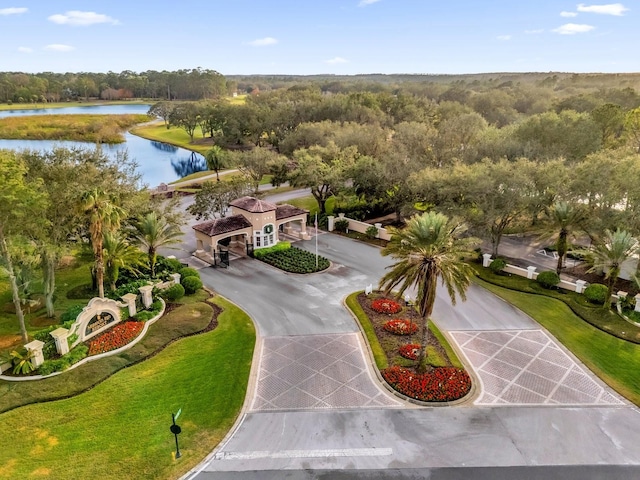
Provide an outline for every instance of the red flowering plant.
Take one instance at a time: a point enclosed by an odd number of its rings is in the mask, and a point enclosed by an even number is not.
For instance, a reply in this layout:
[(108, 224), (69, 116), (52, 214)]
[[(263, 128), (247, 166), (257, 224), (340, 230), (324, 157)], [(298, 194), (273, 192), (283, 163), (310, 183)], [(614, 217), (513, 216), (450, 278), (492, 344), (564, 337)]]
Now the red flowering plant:
[(400, 304), (393, 300), (385, 298), (377, 299), (372, 302), (371, 308), (378, 313), (387, 314), (394, 314), (400, 312), (402, 308)]
[(90, 342), (89, 352), (89, 356), (107, 352), (121, 347), (128, 344), (138, 336), (144, 327), (144, 322), (138, 322), (132, 321), (119, 324)]
[(417, 344), (404, 344), (399, 349), (399, 354), (403, 357), (412, 360), (417, 360), (421, 349), (421, 345)]
[(411, 335), (417, 332), (419, 326), (407, 319), (393, 319), (388, 321), (383, 324), (383, 328), (387, 331), (396, 335)]
[(410, 369), (398, 366), (393, 366), (381, 371), (383, 378), (397, 391), (411, 398), (427, 402), (440, 402), (457, 400), (463, 397), (471, 390), (471, 379), (465, 371), (454, 367), (436, 367), (431, 372), (419, 374)]

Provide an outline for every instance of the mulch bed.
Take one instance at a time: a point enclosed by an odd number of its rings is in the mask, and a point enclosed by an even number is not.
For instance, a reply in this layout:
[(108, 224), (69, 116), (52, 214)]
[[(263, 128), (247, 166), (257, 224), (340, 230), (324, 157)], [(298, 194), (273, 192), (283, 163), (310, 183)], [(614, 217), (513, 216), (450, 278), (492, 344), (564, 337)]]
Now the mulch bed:
[[(372, 324), (377, 337), (386, 354), (389, 365), (398, 365), (407, 367), (411, 367), (415, 366), (416, 362), (405, 358), (400, 355), (399, 350), (402, 345), (412, 343), (421, 343), (422, 319), (416, 310), (412, 307), (403, 306), (403, 309), (399, 313), (390, 315), (378, 313), (371, 308), (371, 303), (378, 298), (384, 298), (380, 295), (372, 294), (368, 296), (361, 292), (357, 298), (360, 305), (369, 318)], [(395, 318), (406, 319), (411, 321), (418, 325), (418, 331), (412, 335), (396, 335), (389, 332), (384, 329), (384, 323)], [(429, 335), (429, 346), (437, 351), (441, 357), (447, 360), (451, 364), (445, 351), (434, 335)], [(402, 306), (405, 302), (398, 301)]]

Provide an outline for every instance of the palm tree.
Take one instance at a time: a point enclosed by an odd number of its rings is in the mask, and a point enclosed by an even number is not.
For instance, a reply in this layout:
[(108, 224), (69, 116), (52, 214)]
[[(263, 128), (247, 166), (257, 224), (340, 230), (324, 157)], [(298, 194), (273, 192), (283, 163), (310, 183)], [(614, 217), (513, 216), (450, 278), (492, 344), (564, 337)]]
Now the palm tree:
[(557, 201), (545, 212), (550, 220), (549, 230), (542, 235), (545, 237), (556, 237), (556, 244), (558, 259), (556, 268), (556, 272), (559, 276), (565, 262), (568, 249), (568, 239), (573, 236), (575, 229), (583, 225), (586, 218), (585, 210), (578, 206), (574, 205), (564, 201)]
[(116, 290), (116, 283), (118, 279), (120, 269), (124, 268), (133, 272), (137, 273), (136, 267), (144, 265), (143, 256), (139, 249), (132, 245), (121, 235), (117, 233), (105, 232), (103, 240), (103, 251), (105, 270), (105, 275), (110, 285), (112, 291)]
[(223, 150), (218, 146), (214, 146), (205, 153), (205, 158), (207, 165), (207, 169), (215, 171), (218, 183), (220, 180), (219, 175), (219, 171), (225, 167), (226, 163), (226, 157)]
[(600, 271), (604, 271), (607, 281), (608, 291), (604, 306), (608, 309), (611, 304), (611, 298), (615, 283), (620, 273), (622, 265), (625, 261), (638, 251), (638, 241), (627, 231), (616, 229), (616, 231), (605, 230), (604, 240), (597, 243), (594, 249), (586, 252), (586, 261), (592, 265), (588, 272)]
[(182, 235), (182, 232), (178, 225), (171, 223), (164, 217), (159, 217), (156, 212), (151, 212), (141, 218), (138, 222), (134, 223), (134, 236), (146, 252), (148, 254), (151, 277), (155, 277), (155, 266), (158, 248), (169, 245), (180, 243)]
[(458, 238), (467, 229), (463, 225), (450, 222), (447, 216), (433, 212), (429, 212), (411, 217), (404, 229), (391, 228), (391, 239), (381, 253), (398, 260), (380, 280), (379, 287), (387, 294), (399, 287), (398, 296), (402, 296), (406, 290), (412, 287), (417, 287), (417, 306), (423, 319), (421, 349), (418, 361), (418, 371), (426, 371), (426, 351), (428, 343), (428, 320), (432, 313), (436, 297), (437, 281), (439, 277), (446, 287), (453, 304), (456, 304), (456, 291), (464, 301), (474, 270), (462, 259), (479, 241), (474, 238)]
[(89, 218), (89, 227), (91, 242), (94, 254), (96, 270), (96, 275), (100, 298), (104, 298), (104, 274), (103, 241), (105, 232), (119, 228), (121, 218), (125, 216), (124, 211), (118, 206), (114, 204), (113, 199), (108, 196), (104, 191), (96, 188), (87, 192), (82, 196), (81, 203), (81, 209)]

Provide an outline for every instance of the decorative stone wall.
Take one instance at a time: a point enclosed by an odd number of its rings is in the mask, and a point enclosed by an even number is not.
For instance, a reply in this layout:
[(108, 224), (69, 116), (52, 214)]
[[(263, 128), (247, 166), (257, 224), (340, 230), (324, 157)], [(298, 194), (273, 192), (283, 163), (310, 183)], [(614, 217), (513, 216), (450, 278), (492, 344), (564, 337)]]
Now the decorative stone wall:
[(92, 299), (86, 307), (80, 313), (69, 331), (68, 335), (78, 334), (77, 340), (73, 343), (72, 348), (78, 344), (92, 338), (118, 323), (122, 320), (120, 312), (120, 308), (129, 308), (129, 304), (123, 304), (111, 299), (101, 298), (96, 297)]

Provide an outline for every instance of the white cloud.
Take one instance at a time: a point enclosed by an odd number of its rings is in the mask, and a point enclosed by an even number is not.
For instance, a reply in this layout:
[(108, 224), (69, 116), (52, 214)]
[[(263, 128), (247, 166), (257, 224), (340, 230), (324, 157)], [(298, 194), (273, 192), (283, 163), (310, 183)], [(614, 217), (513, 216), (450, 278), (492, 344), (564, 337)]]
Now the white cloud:
[(273, 45), (278, 43), (278, 40), (274, 38), (270, 37), (266, 37), (264, 38), (258, 39), (248, 42), (248, 45), (261, 47), (259, 46), (268, 46)]
[(379, 2), (381, 0), (361, 0), (358, 5), (359, 7), (363, 7), (369, 5)]
[(32, 53), (33, 51), (33, 49), (28, 47), (24, 47), (22, 46), (17, 48), (18, 52), (25, 53)]
[(579, 33), (585, 33), (591, 31), (596, 27), (590, 25), (582, 24), (577, 24), (569, 23), (552, 30), (556, 33), (564, 35), (571, 35)]
[(9, 15), (20, 14), (28, 12), (28, 8), (22, 7), (8, 7), (10, 8), (6, 8), (0, 9), (0, 15), (4, 16)]
[(630, 10), (620, 3), (616, 3), (614, 4), (592, 5), (578, 4), (576, 9), (580, 12), (584, 12), (609, 15), (620, 16), (624, 15), (624, 12)]
[(575, 12), (563, 11), (561, 13), (560, 11), (560, 16), (566, 18), (575, 17), (579, 14)]
[(61, 25), (86, 26), (103, 23), (107, 23), (115, 25), (119, 24), (119, 21), (107, 15), (90, 12), (77, 11), (68, 11), (64, 14), (57, 14), (49, 16), (48, 20)]
[(500, 41), (508, 41), (512, 39), (511, 35), (500, 35), (495, 38)]
[(345, 59), (341, 57), (335, 57), (331, 59), (325, 61), (325, 63), (330, 64), (341, 64), (348, 63), (348, 60)]
[(527, 34), (539, 34), (544, 33), (544, 29), (534, 29), (532, 30), (525, 30), (524, 33)]
[(44, 47), (45, 50), (51, 51), (62, 52), (66, 52), (71, 51), (75, 49), (75, 47), (69, 45), (59, 44), (49, 44)]

